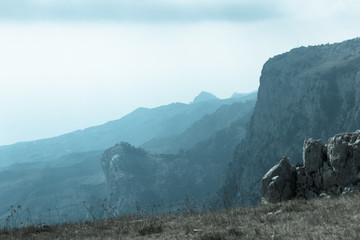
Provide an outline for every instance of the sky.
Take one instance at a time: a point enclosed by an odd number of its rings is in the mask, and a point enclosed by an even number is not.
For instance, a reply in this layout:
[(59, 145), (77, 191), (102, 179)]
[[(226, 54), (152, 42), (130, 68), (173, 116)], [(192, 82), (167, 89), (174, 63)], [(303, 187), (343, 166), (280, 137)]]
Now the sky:
[(65, 0), (1, 0), (0, 5), (0, 145), (51, 137), (118, 119), (139, 107), (154, 107), (175, 102), (189, 103), (202, 91), (208, 91), (221, 98), (228, 98), (235, 92), (251, 92), (258, 88), (262, 66), (269, 58), (297, 47), (338, 42), (359, 36), (360, 1), (354, 0), (251, 0)]

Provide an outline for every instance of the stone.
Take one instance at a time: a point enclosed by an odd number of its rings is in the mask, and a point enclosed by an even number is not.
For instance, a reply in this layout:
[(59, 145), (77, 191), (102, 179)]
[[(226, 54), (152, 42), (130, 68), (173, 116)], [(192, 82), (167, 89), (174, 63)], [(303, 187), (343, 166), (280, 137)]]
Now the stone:
[(336, 185), (340, 185), (340, 182), (336, 175), (331, 166), (330, 166), (326, 163), (325, 162), (322, 168), (323, 170), (322, 176), (323, 182), (323, 190), (327, 191), (328, 190), (333, 186)]
[[(339, 134), (329, 139), (328, 145), (323, 145), (322, 140), (305, 139), (303, 149), (303, 154), (304, 166), (300, 166), (295, 169), (290, 163), (289, 158), (284, 158), (267, 173), (262, 180), (261, 190), (263, 195), (263, 202), (273, 203), (290, 199), (294, 197), (303, 197), (307, 199), (317, 197), (328, 198), (332, 195), (342, 195), (354, 193), (357, 189), (360, 183), (360, 129), (357, 132)], [(296, 192), (293, 187), (295, 183)], [(295, 181), (292, 179), (295, 175)]]
[(360, 166), (360, 132), (359, 130), (353, 133), (349, 133), (339, 134), (329, 139), (327, 156), (334, 171), (340, 180), (342, 185), (346, 186), (350, 184), (359, 182), (359, 177), (358, 177)]
[(329, 199), (332, 197), (328, 194), (326, 193), (322, 193), (318, 196), (321, 198)]
[(290, 159), (285, 156), (280, 162), (271, 169), (268, 172), (263, 178), (261, 184), (261, 190), (263, 199), (261, 200), (265, 203), (273, 203), (292, 199), (295, 195), (296, 191), (296, 187), (295, 168), (291, 166)]
[(297, 179), (297, 183), (300, 188), (305, 188), (307, 184), (307, 176), (305, 172), (305, 168), (303, 167), (299, 167), (297, 168), (296, 169)]
[(314, 185), (314, 180), (310, 175), (306, 175), (306, 186), (310, 186), (310, 187)]
[(311, 138), (309, 138), (304, 140), (303, 151), (303, 162), (307, 173), (311, 174), (309, 173), (317, 172), (319, 169), (323, 164), (323, 163), (326, 159), (326, 155), (324, 155), (324, 145), (321, 140), (315, 140)]
[(305, 198), (307, 199), (316, 198), (317, 196), (317, 194), (312, 190), (307, 190), (305, 194)]

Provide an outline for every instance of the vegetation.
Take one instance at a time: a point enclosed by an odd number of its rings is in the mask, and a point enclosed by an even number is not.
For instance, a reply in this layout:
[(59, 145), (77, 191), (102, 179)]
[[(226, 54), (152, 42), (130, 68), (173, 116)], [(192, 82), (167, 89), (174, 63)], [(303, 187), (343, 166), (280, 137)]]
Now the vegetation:
[(0, 239), (189, 239), (210, 240), (243, 239), (360, 239), (360, 226), (358, 222), (360, 218), (360, 194), (356, 195), (345, 196), (329, 199), (321, 199), (307, 200), (301, 199), (275, 204), (244, 208), (232, 208), (216, 211), (209, 211), (201, 213), (196, 212), (183, 214), (154, 215), (146, 214), (130, 215), (90, 222), (68, 223), (50, 226), (46, 225), (16, 227), (12, 229), (3, 227), (0, 231)]
[[(8, 206), (21, 204), (23, 209), (31, 209), (33, 222), (37, 224), (40, 220), (53, 223), (84, 220), (94, 218), (83, 206), (82, 201), (86, 200), (87, 206), (95, 206), (98, 198), (107, 197), (104, 171), (99, 161), (105, 149), (109, 148), (119, 142), (127, 140), (138, 145), (154, 138), (166, 139), (169, 134), (175, 137), (180, 134), (181, 142), (188, 143), (187, 148), (198, 143), (189, 150), (175, 156), (154, 156), (154, 162), (158, 163), (154, 168), (150, 168), (147, 152), (123, 142), (128, 156), (133, 156), (125, 165), (117, 164), (123, 171), (128, 170), (135, 176), (129, 183), (120, 183), (122, 187), (117, 189), (129, 189), (138, 195), (135, 199), (144, 204), (162, 200), (169, 202), (181, 199), (188, 195), (198, 199), (205, 198), (208, 192), (213, 193), (221, 187), (221, 179), (228, 164), (231, 160), (233, 151), (245, 134), (245, 127), (250, 117), (249, 113), (253, 110), (255, 102), (242, 102), (249, 98), (256, 99), (256, 93), (237, 98), (200, 102), (196, 104), (173, 104), (152, 109), (139, 109), (121, 119), (99, 126), (48, 139), (0, 147), (0, 183), (1, 195), (7, 197), (0, 197), (0, 219), (8, 214)], [(159, 146), (170, 148), (183, 148), (182, 144), (166, 140)], [(155, 181), (154, 171), (162, 171), (170, 169), (167, 174)], [(139, 181), (145, 183), (147, 187), (139, 187), (140, 190), (133, 191), (129, 184), (141, 185)], [(130, 199), (130, 207), (122, 207), (122, 212), (131, 213), (134, 209)], [(48, 209), (52, 212), (59, 212), (55, 217), (49, 218)], [(119, 194), (120, 190), (114, 190), (114, 194)], [(166, 186), (160, 187), (162, 181)], [(168, 196), (161, 196), (164, 192)], [(106, 170), (111, 170), (109, 165)], [(40, 215), (36, 213), (45, 213)]]

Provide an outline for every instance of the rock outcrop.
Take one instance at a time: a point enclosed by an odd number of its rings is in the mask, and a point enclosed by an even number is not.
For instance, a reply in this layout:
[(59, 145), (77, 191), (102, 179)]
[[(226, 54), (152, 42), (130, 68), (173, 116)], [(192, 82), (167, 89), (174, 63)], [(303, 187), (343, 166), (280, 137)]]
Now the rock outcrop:
[(329, 196), (341, 194), (345, 191), (346, 192), (355, 187), (360, 183), (360, 130), (350, 133), (339, 134), (329, 139), (328, 144), (324, 146), (321, 140), (305, 139), (303, 149), (303, 164), (295, 168), (290, 163), (289, 158), (284, 158), (267, 173), (263, 178), (261, 184), (262, 201), (265, 202), (275, 203), (280, 201), (289, 200), (296, 197), (301, 197), (310, 198), (323, 195)]
[(127, 143), (117, 144), (103, 153), (101, 162), (105, 177), (108, 194), (112, 194), (112, 202), (120, 213), (132, 213), (136, 212), (135, 204), (136, 202), (141, 206), (152, 206), (155, 204), (164, 204), (161, 210), (165, 211), (170, 204), (175, 208), (180, 206), (187, 197), (199, 204), (202, 202), (210, 203), (205, 199), (216, 194), (217, 190), (221, 187), (221, 179), (227, 166), (231, 160), (232, 151), (236, 146), (237, 135), (239, 131), (238, 127), (244, 123), (235, 123), (225, 130), (217, 132), (212, 138), (198, 144), (189, 150), (175, 155), (165, 154), (151, 154), (139, 148), (136, 148)]
[(291, 164), (289, 158), (285, 157), (280, 161), (280, 163), (276, 165), (266, 174), (262, 180), (261, 191), (264, 199), (268, 202), (276, 202), (293, 199), (296, 188), (295, 168)]
[[(352, 132), (360, 128), (360, 38), (340, 43), (298, 48), (272, 58), (267, 61), (262, 70), (258, 98), (253, 115), (246, 130), (246, 136), (237, 149), (234, 159), (228, 170), (223, 190), (227, 192), (237, 190), (232, 197), (236, 200), (248, 204), (256, 204), (260, 198), (260, 182), (265, 173), (280, 160), (282, 156), (289, 156), (293, 164), (302, 160), (302, 151), (303, 139), (311, 137), (324, 141), (340, 132)], [(309, 166), (309, 171), (316, 171), (319, 167), (321, 170), (320, 162), (323, 157), (321, 152), (322, 148), (318, 143), (308, 147), (318, 149), (315, 153), (319, 161), (313, 165)], [(331, 170), (327, 172), (331, 180)], [(332, 152), (331, 148), (326, 152)], [(336, 158), (330, 161), (338, 161)]]
[[(120, 212), (125, 212), (129, 209), (133, 209), (136, 201), (142, 201), (142, 200), (150, 197), (154, 200), (158, 200), (161, 199), (161, 189), (165, 183), (161, 182), (164, 178), (165, 166), (161, 163), (162, 159), (148, 154), (144, 150), (136, 148), (127, 143), (120, 143), (122, 144), (117, 144), (103, 153), (101, 160), (101, 164), (104, 171), (107, 189), (109, 193), (113, 194), (112, 198)], [(158, 196), (146, 196), (154, 192), (159, 192)]]

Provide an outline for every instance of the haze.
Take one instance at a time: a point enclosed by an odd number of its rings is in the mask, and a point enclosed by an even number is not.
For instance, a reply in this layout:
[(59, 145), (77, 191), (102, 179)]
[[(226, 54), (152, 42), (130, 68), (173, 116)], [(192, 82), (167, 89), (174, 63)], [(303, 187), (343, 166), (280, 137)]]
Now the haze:
[(200, 91), (208, 91), (222, 98), (230, 97), (233, 92), (249, 92), (257, 89), (262, 66), (267, 59), (295, 47), (337, 42), (359, 36), (358, 30), (360, 3), (354, 0), (306, 1), (301, 2), (280, 0), (270, 1), (232, 1), (228, 0), (170, 1), (153, 0), (123, 1), (86, 1), (46, 0), (18, 1), (2, 0), (0, 7), (0, 145), (49, 137), (118, 119), (138, 107), (153, 107), (174, 102), (190, 102)]

